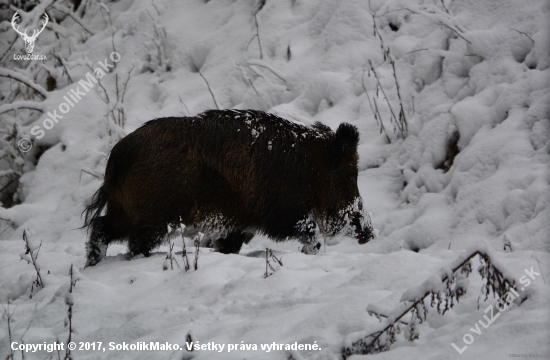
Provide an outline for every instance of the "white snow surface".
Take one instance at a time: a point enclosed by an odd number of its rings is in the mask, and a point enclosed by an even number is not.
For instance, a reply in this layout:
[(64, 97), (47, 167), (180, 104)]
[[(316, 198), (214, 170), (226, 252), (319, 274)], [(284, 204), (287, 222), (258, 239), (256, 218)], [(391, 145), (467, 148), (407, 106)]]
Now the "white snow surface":
[[(124, 245), (111, 245), (105, 261), (84, 270), (86, 233), (80, 228), (83, 205), (102, 182), (86, 172), (104, 173), (106, 157), (114, 142), (106, 121), (107, 107), (96, 90), (90, 92), (34, 145), (50, 146), (35, 166), (29, 162), (21, 181), (21, 204), (0, 211), (3, 231), (0, 236), (0, 302), (15, 312), (11, 324), (12, 338), (28, 344), (68, 340), (69, 330), (65, 325), (70, 264), (74, 264), (79, 279), (70, 298), (73, 303), (74, 342), (103, 342), (106, 352), (74, 350), (73, 359), (268, 359), (288, 359), (289, 351), (260, 351), (260, 344), (317, 344), (322, 350), (293, 352), (293, 359), (339, 359), (346, 337), (381, 327), (377, 318), (369, 316), (366, 309), (397, 309), (403, 293), (447, 268), (468, 249), (484, 248), (518, 280), (531, 269), (540, 274), (529, 285), (529, 297), (520, 305), (514, 304), (479, 335), (470, 331), (497, 299), (477, 303), (482, 285), (475, 260), (467, 294), (443, 317), (430, 307), (427, 322), (419, 326), (420, 338), (411, 344), (400, 335), (390, 351), (371, 356), (377, 359), (503, 359), (515, 354), (550, 354), (550, 168), (550, 2), (543, 0), (447, 0), (428, 2), (417, 0), (268, 0), (258, 14), (262, 59), (255, 34), (253, 0), (188, 1), (154, 0), (159, 16), (149, 0), (121, 0), (107, 5), (113, 20), (115, 46), (123, 59), (116, 65), (125, 75), (134, 65), (124, 104), (127, 120), (123, 130), (127, 135), (151, 118), (195, 115), (216, 106), (197, 68), (207, 80), (221, 108), (261, 109), (307, 125), (319, 120), (334, 129), (342, 122), (354, 123), (361, 133), (358, 187), (379, 237), (362, 246), (350, 237), (331, 238), (317, 256), (301, 254), (299, 242), (274, 243), (258, 235), (236, 255), (224, 255), (201, 248), (198, 271), (163, 270), (167, 245), (148, 258), (126, 259)], [(112, 52), (111, 27), (93, 6), (83, 21), (95, 32), (68, 57), (71, 76), (79, 81), (88, 71), (85, 62), (94, 67)], [(371, 14), (386, 46), (391, 48), (409, 128), (407, 138), (399, 140), (392, 130), (389, 110), (372, 74), (365, 72), (371, 59), (394, 110), (400, 108), (392, 68), (383, 57)], [(200, 343), (226, 344), (224, 351), (110, 351), (107, 343), (170, 342), (184, 347), (187, 334)], [(29, 297), (35, 269), (18, 256), (25, 250), (21, 235), (26, 228), (34, 248), (42, 241), (38, 261), (46, 286)], [(164, 61), (170, 68), (159, 66), (153, 39), (153, 18), (167, 33)], [(441, 169), (452, 132), (460, 132), (459, 153), (449, 171)], [(273, 248), (284, 264), (265, 279), (265, 247)], [(371, 98), (376, 97), (391, 145), (380, 132), (361, 81)], [(41, 106), (52, 111), (75, 84), (50, 92)], [(5, 359), (10, 350), (6, 315), (0, 326), (0, 358)], [(259, 351), (227, 351), (227, 344), (257, 344)], [(450, 345), (465, 346), (463, 336), (469, 333), (475, 339), (461, 355)], [(25, 359), (45, 359), (49, 352), (25, 353)], [(36, 43), (36, 52), (51, 39), (44, 32)], [(26, 132), (45, 119), (44, 115), (23, 125)], [(106, 88), (114, 87), (113, 73), (101, 79)], [(71, 25), (75, 37), (84, 30), (77, 24)], [(181, 239), (176, 241), (175, 251), (181, 251)], [(507, 241), (514, 251), (502, 249)]]

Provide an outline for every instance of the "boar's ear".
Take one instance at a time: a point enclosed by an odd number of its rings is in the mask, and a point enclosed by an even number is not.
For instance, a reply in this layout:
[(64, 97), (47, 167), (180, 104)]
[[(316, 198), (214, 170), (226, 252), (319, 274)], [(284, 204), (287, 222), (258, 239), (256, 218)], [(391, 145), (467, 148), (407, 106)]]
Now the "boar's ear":
[(331, 128), (324, 124), (318, 121), (314, 123), (313, 128), (317, 129), (324, 132), (330, 132), (332, 131)]
[(359, 134), (357, 128), (353, 125), (346, 123), (341, 123), (336, 132), (334, 150), (335, 150), (336, 160), (339, 162), (352, 156), (357, 150), (359, 139)]

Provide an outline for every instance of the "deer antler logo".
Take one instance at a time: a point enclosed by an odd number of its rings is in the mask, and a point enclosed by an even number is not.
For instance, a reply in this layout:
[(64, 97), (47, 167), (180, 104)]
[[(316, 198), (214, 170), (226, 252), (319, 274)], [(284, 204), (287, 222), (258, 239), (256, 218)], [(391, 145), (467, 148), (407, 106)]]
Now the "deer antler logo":
[(40, 30), (33, 30), (33, 34), (31, 36), (27, 35), (27, 29), (23, 32), (19, 31), (19, 27), (16, 23), (17, 20), (21, 20), (20, 16), (17, 11), (13, 16), (11, 23), (15, 31), (20, 34), (25, 43), (25, 47), (28, 54), (32, 53), (34, 48), (35, 42), (39, 34), (43, 31), (47, 24), (49, 19), (47, 14), (43, 14), (43, 22), (42, 20), (43, 25)]

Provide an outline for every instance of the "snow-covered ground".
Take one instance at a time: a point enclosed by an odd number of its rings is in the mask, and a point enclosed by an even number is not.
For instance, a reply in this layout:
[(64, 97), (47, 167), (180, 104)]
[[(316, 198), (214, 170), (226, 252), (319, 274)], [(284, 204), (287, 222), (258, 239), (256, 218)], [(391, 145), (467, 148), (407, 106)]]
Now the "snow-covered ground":
[[(30, 115), (27, 110), (2, 114), (0, 122), (21, 124), (21, 132), (35, 141), (34, 149), (47, 148), (36, 164), (32, 150), (26, 157), (18, 196), (22, 204), (0, 209), (0, 300), (5, 308), (10, 299), (11, 338), (30, 344), (68, 340), (69, 330), (65, 325), (70, 264), (80, 278), (73, 291), (73, 342), (132, 343), (158, 341), (184, 345), (188, 334), (201, 344), (225, 344), (225, 351), (72, 351), (73, 358), (214, 359), (287, 359), (290, 353), (283, 350), (261, 351), (260, 344), (317, 344), (321, 350), (292, 352), (292, 359), (338, 359), (349, 334), (378, 329), (378, 319), (367, 314), (366, 306), (395, 310), (405, 290), (419, 286), (474, 245), (488, 244), (498, 264), (518, 280), (532, 269), (539, 274), (529, 286), (529, 297), (519, 306), (515, 303), (479, 334), (470, 331), (496, 301), (493, 297), (477, 306), (482, 284), (475, 259), (466, 296), (442, 317), (432, 307), (416, 341), (408, 343), (401, 333), (389, 351), (372, 356), (381, 359), (508, 358), (515, 354), (550, 356), (550, 170), (550, 4), (544, 0), (444, 0), (266, 1), (257, 14), (261, 55), (253, 11), (259, 8), (254, 0), (197, 1), (157, 0), (123, 0), (106, 4), (90, 1), (82, 21), (93, 36), (69, 18), (64, 23), (67, 39), (61, 42), (47, 29), (37, 40), (35, 54), (57, 45), (73, 81), (84, 79), (85, 75), (113, 52), (113, 44), (121, 56), (116, 69), (100, 80), (115, 105), (115, 73), (122, 84), (132, 70), (123, 104), (126, 120), (122, 130), (127, 134), (154, 117), (195, 115), (216, 105), (204, 79), (206, 79), (220, 108), (260, 109), (309, 124), (319, 120), (335, 129), (342, 121), (352, 123), (361, 130), (359, 188), (379, 237), (363, 246), (349, 237), (331, 239), (317, 256), (301, 254), (299, 242), (275, 243), (258, 235), (237, 255), (224, 255), (201, 248), (198, 271), (162, 270), (167, 246), (148, 258), (126, 259), (124, 245), (111, 245), (106, 261), (84, 270), (86, 232), (80, 229), (83, 204), (102, 183), (94, 174), (103, 174), (107, 155), (121, 130), (112, 120), (100, 86), (89, 92), (50, 129), (44, 129), (46, 115)], [(35, 269), (20, 258), (23, 230), (27, 229), (31, 243), (41, 246), (38, 259), (45, 286), (30, 296)], [(401, 110), (392, 65), (381, 49), (381, 40), (395, 62), (395, 71), (409, 132), (403, 140), (394, 132), (384, 92), (396, 114)], [(59, 69), (57, 86), (40, 105), (47, 111), (56, 110), (69, 90), (76, 88)], [(265, 247), (273, 248), (284, 263), (265, 279)], [(6, 310), (0, 328), (0, 357), (10, 355)], [(459, 152), (449, 170), (444, 171), (450, 140), (457, 131)], [(257, 344), (258, 350), (227, 352), (229, 344)], [(0, 77), (3, 100), (17, 82)], [(382, 133), (371, 108), (375, 98), (386, 131)], [(38, 124), (45, 131), (42, 139), (33, 138), (29, 131)], [(25, 359), (46, 359), (49, 352), (25, 353)], [(469, 332), (474, 340), (461, 355), (451, 344), (463, 348)], [(22, 53), (23, 42), (19, 39), (11, 52)], [(33, 81), (47, 87), (43, 73)], [(15, 69), (20, 65), (9, 59), (5, 68)], [(502, 249), (508, 240), (513, 251)], [(180, 238), (174, 250), (182, 251)]]

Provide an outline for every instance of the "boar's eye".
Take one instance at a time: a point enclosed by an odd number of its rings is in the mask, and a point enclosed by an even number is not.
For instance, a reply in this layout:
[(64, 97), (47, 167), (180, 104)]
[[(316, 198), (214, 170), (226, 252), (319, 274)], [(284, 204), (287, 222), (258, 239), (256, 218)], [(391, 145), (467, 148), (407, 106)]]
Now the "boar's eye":
[(358, 177), (358, 172), (356, 171), (348, 174), (348, 179), (353, 182), (356, 182)]

